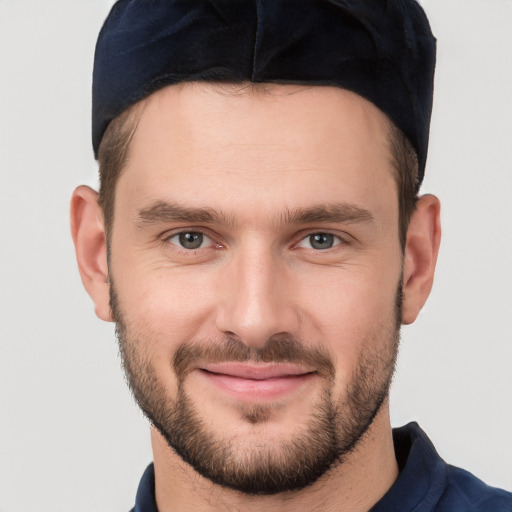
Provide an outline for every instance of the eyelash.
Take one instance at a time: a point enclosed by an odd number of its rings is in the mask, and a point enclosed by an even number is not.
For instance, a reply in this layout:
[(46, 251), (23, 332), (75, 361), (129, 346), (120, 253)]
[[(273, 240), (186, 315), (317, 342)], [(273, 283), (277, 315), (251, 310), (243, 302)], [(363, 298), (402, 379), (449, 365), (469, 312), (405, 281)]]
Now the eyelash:
[[(175, 243), (171, 240), (184, 235), (199, 235), (209, 240), (213, 243), (213, 248), (220, 249), (224, 247), (222, 244), (215, 242), (214, 238), (202, 230), (187, 229), (167, 234), (162, 237), (162, 242), (166, 244), (170, 243), (180, 252), (188, 256), (195, 255), (197, 251), (206, 249), (209, 247), (185, 248), (179, 242)], [(303, 248), (314, 253), (327, 253), (341, 245), (346, 245), (349, 243), (346, 238), (328, 231), (309, 231), (308, 233), (302, 234), (300, 239), (292, 245), (292, 249), (300, 249), (300, 244), (304, 242), (312, 237), (321, 235), (334, 238), (334, 242), (332, 246), (323, 249), (311, 247)], [(203, 238), (201, 245), (206, 241)]]
[(333, 248), (346, 243), (346, 241), (340, 236), (336, 234), (325, 231), (317, 231), (315, 232), (311, 232), (300, 239), (298, 243), (293, 246), (298, 247), (304, 242), (309, 239), (311, 246), (313, 242), (310, 240), (314, 237), (330, 237), (334, 238), (332, 247), (323, 248), (323, 249), (312, 247), (306, 248), (315, 252), (324, 252), (328, 251)]
[[(201, 230), (187, 229), (189, 230), (183, 230), (167, 234), (163, 237), (162, 242), (165, 244), (171, 244), (177, 248), (175, 249), (185, 254), (190, 255), (194, 254), (200, 250), (205, 249), (205, 247), (192, 248), (188, 248), (184, 247), (178, 243), (172, 242), (172, 239), (180, 237), (182, 235), (199, 235), (210, 241), (218, 248), (224, 247), (219, 243), (215, 243), (214, 238)], [(204, 243), (204, 240), (201, 241)]]

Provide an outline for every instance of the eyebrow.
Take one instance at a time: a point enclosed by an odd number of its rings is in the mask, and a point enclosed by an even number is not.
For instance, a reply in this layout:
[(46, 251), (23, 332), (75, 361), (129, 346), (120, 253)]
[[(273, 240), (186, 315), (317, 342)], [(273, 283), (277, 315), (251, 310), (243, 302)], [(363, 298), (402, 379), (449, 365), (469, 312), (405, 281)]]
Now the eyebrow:
[(306, 208), (299, 208), (287, 211), (284, 215), (283, 222), (290, 224), (304, 224), (318, 222), (351, 223), (363, 223), (373, 222), (375, 218), (373, 214), (368, 210), (353, 204), (347, 203), (331, 203), (327, 204), (317, 205)]
[[(150, 224), (155, 224), (171, 222), (217, 224), (224, 224), (230, 226), (238, 225), (233, 214), (209, 208), (202, 208), (190, 207), (167, 201), (158, 201), (137, 211), (136, 222), (140, 227)], [(275, 225), (290, 224), (306, 224), (318, 222), (323, 223), (327, 222), (340, 223), (374, 223), (375, 217), (369, 210), (350, 203), (326, 203), (304, 208), (297, 208), (285, 211), (276, 220)]]
[(171, 222), (196, 223), (221, 224), (231, 225), (235, 223), (233, 217), (221, 212), (208, 208), (202, 208), (188, 207), (175, 203), (163, 201), (158, 201), (153, 204), (137, 211), (136, 221), (138, 225), (142, 226), (148, 224)]

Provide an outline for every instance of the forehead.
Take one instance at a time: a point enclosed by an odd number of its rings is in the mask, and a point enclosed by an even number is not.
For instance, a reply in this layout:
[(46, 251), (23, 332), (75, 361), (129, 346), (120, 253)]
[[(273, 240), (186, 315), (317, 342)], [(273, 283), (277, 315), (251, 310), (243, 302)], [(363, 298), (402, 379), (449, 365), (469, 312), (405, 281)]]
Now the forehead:
[[(334, 87), (270, 84), (248, 85), (216, 85), (200, 83), (186, 83), (165, 88), (152, 95), (141, 104), (137, 126), (130, 147), (128, 162), (118, 184), (118, 198), (127, 193), (132, 200), (143, 202), (156, 199), (167, 200), (178, 192), (181, 201), (194, 203), (207, 197), (210, 203), (228, 200), (235, 206), (237, 197), (270, 205), (271, 198), (293, 209), (307, 202), (312, 195), (316, 204), (323, 199), (341, 199), (353, 202), (364, 193), (368, 199), (386, 200), (386, 190), (395, 196), (392, 160), (388, 147), (389, 122), (386, 116), (372, 104), (356, 94)], [(343, 198), (327, 198), (337, 191), (343, 191)]]

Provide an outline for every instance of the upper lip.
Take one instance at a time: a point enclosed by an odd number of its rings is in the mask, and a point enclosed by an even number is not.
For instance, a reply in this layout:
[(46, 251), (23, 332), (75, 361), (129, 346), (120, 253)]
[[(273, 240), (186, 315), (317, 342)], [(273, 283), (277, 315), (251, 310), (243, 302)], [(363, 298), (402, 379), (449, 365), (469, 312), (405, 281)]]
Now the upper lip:
[(230, 362), (221, 362), (208, 364), (201, 366), (200, 369), (213, 373), (235, 377), (256, 380), (261, 380), (277, 378), (282, 378), (292, 376), (298, 376), (308, 374), (314, 371), (301, 365), (288, 363), (252, 363)]

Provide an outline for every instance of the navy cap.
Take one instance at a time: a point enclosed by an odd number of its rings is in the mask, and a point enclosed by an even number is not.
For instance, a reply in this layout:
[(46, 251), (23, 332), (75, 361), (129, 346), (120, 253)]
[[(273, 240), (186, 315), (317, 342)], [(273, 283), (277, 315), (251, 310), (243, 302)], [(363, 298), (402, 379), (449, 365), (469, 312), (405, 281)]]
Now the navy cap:
[(427, 153), (433, 94), (436, 42), (424, 12), (415, 0), (119, 0), (112, 8), (100, 32), (96, 47), (93, 77), (92, 135), (94, 152), (97, 158), (100, 143), (108, 124), (128, 107), (164, 86), (186, 81), (206, 81), (292, 83), (310, 85), (332, 85), (353, 91), (375, 104), (403, 131), (417, 152), (419, 163), (419, 185), (423, 178)]

